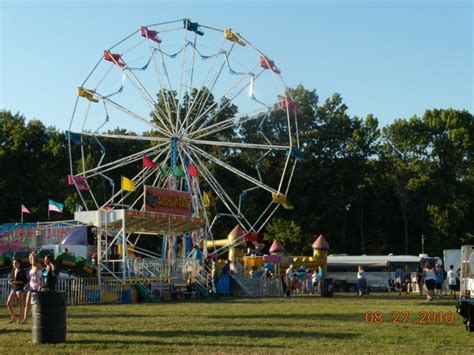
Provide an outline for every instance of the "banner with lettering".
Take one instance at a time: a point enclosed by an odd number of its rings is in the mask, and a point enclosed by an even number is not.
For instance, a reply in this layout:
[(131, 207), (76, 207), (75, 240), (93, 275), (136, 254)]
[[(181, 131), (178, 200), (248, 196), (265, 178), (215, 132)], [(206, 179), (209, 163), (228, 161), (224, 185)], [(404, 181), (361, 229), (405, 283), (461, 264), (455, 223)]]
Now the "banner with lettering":
[(145, 211), (179, 215), (192, 216), (192, 201), (191, 194), (187, 192), (159, 188), (145, 185)]

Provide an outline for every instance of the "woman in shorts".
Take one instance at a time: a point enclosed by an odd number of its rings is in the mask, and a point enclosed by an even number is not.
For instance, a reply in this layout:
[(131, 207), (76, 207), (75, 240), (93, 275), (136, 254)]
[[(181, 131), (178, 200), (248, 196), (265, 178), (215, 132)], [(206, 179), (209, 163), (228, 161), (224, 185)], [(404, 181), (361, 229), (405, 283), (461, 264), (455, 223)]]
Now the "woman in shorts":
[(25, 272), (21, 267), (21, 263), (19, 259), (13, 259), (13, 267), (11, 279), (10, 278), (9, 283), (11, 290), (7, 300), (7, 306), (11, 319), (6, 323), (13, 323), (17, 322), (16, 314), (13, 308), (14, 300), (18, 299), (20, 310), (18, 324), (21, 324), (25, 321), (23, 320), (25, 301), (25, 296), (24, 287), (28, 281), (27, 276)]
[(436, 281), (436, 278), (435, 273), (431, 264), (430, 261), (425, 261), (424, 266), (423, 272), (423, 276), (425, 281), (425, 285), (427, 289), (427, 302), (431, 302), (433, 298)]
[(26, 322), (28, 314), (31, 313), (31, 301), (33, 293), (40, 291), (42, 284), (42, 271), (39, 263), (35, 253), (31, 253), (29, 256), (29, 260), (31, 267), (29, 274), (29, 279), (28, 283), (26, 287), (27, 292), (26, 299), (26, 305), (23, 320), (23, 322)]

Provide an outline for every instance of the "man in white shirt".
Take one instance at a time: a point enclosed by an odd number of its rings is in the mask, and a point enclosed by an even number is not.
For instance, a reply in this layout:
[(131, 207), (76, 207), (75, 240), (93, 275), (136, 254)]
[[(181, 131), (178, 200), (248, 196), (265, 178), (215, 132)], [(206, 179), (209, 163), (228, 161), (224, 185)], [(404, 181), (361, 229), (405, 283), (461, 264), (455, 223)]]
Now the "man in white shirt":
[(454, 271), (454, 266), (452, 265), (450, 265), (450, 269), (447, 273), (448, 284), (450, 292), (450, 295), (454, 297), (452, 298), (456, 298), (455, 293), (457, 285), (457, 283), (458, 275), (456, 271)]
[(453, 265), (449, 265), (448, 278), (448, 283), (450, 295), (454, 297), (452, 298), (456, 298), (456, 288), (458, 281), (458, 274), (455, 270), (454, 272), (454, 267)]

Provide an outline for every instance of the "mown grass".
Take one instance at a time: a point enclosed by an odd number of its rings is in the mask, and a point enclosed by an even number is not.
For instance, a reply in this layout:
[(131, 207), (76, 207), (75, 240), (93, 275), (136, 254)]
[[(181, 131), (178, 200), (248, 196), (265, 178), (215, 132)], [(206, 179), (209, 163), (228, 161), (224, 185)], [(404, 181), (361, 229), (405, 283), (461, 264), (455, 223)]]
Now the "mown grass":
[[(218, 301), (173, 302), (156, 304), (104, 305), (72, 306), (68, 308), (67, 331), (67, 343), (52, 345), (35, 345), (31, 343), (31, 325), (7, 325), (6, 309), (0, 325), (0, 353), (94, 353), (170, 353), (174, 352), (241, 353), (431, 353), (470, 353), (474, 347), (474, 335), (466, 332), (460, 316), (456, 314), (452, 324), (437, 321), (432, 324), (419, 324), (420, 317), (419, 312), (455, 312), (454, 300), (437, 300), (429, 305), (419, 296), (406, 297), (390, 294), (375, 294), (361, 298), (347, 294), (337, 294), (333, 299), (308, 296), (285, 298), (251, 299), (222, 299)], [(379, 311), (384, 313), (384, 323), (368, 325), (364, 317), (367, 311)], [(407, 323), (392, 324), (394, 311), (409, 311), (409, 317)]]

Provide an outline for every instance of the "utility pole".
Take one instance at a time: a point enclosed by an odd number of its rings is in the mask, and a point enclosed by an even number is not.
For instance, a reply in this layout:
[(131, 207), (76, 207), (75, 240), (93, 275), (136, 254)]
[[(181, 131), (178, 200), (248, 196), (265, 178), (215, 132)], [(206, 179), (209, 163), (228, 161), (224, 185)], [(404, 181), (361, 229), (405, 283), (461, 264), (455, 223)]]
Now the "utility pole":
[(422, 249), (422, 254), (426, 253), (425, 252), (424, 249), (424, 240), (425, 242), (424, 234), (421, 234)]

